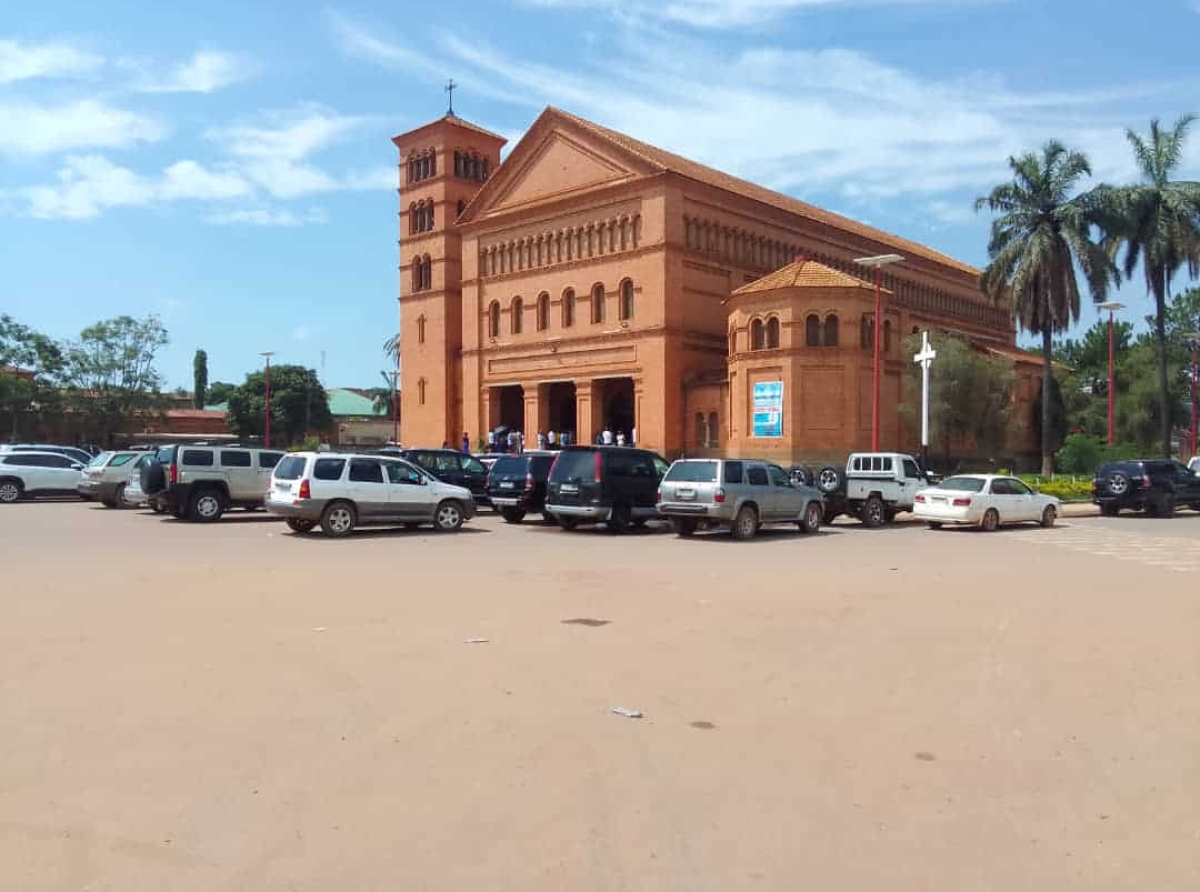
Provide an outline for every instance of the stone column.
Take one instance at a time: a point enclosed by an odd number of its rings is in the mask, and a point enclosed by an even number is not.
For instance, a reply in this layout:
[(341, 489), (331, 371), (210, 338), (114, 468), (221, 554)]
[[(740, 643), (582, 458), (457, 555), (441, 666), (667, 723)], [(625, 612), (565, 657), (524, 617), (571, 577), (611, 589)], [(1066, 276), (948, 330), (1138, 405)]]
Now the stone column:
[(602, 429), (603, 395), (603, 380), (576, 380), (576, 415), (577, 429), (575, 442), (582, 444), (594, 443), (596, 433)]

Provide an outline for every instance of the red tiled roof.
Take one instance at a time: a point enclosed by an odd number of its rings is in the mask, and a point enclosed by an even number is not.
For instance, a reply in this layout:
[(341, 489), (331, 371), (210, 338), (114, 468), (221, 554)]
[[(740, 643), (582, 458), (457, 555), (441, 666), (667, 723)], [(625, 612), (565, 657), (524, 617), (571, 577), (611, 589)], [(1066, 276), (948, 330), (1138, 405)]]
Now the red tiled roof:
[[(874, 286), (847, 274), (815, 261), (807, 260), (800, 260), (734, 290), (730, 297), (793, 287), (810, 288), (853, 288), (874, 291)], [(890, 294), (885, 288), (880, 290)]]
[(226, 413), (222, 411), (190, 408), (174, 408), (166, 410), (166, 417), (174, 419), (224, 419)]

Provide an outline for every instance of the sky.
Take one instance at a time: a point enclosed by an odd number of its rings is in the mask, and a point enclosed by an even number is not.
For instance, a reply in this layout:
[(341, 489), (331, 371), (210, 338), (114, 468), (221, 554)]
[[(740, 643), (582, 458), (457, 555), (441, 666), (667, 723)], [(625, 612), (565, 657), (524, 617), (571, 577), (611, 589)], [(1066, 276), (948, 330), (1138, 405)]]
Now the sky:
[[(456, 80), (455, 112), (516, 142), (545, 105), (554, 105), (649, 142), (980, 265), (986, 262), (988, 216), (974, 213), (973, 200), (1006, 179), (1006, 159), (1056, 138), (1090, 156), (1095, 182), (1128, 182), (1137, 176), (1124, 132), (1200, 109), (1200, 66), (1195, 65), (1200, 0), (1142, 0), (1136, 15), (1088, 0), (462, 0), (447, 4), (365, 1), (343, 5), (219, 0), (198, 4), (48, 1), (7, 5), (0, 31), (0, 310), (56, 338), (69, 339), (93, 321), (123, 314), (160, 316), (172, 336), (158, 363), (170, 386), (190, 387), (194, 349), (207, 350), (211, 380), (239, 381), (262, 363), (260, 352), (318, 369), (327, 386), (381, 386), (382, 342), (397, 327), (397, 156), (389, 138), (446, 113), (445, 79)], [(1119, 294), (1138, 319), (1151, 309), (1139, 280)], [(1182, 175), (1200, 180), (1199, 125), (1187, 146)], [(1095, 322), (1097, 310), (1085, 305), (1081, 326)]]

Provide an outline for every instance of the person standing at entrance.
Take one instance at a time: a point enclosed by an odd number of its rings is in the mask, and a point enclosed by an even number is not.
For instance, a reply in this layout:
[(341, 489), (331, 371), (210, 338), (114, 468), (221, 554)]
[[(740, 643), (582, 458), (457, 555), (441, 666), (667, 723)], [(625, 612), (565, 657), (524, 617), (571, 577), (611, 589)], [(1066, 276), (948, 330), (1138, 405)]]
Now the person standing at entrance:
[(544, 450), (546, 447), (546, 434), (539, 430), (537, 434), (537, 446), (538, 450)]
[(556, 445), (556, 433), (553, 429), (547, 432), (547, 442), (549, 450), (554, 450)]
[(468, 455), (470, 454), (470, 441), (468, 432), (464, 432), (462, 439), (461, 450), (463, 454)]
[(621, 446), (626, 446), (626, 439), (624, 431), (618, 431), (616, 437), (616, 445)]
[(614, 441), (614, 436), (610, 427), (606, 425), (601, 435), (603, 445), (613, 445)]

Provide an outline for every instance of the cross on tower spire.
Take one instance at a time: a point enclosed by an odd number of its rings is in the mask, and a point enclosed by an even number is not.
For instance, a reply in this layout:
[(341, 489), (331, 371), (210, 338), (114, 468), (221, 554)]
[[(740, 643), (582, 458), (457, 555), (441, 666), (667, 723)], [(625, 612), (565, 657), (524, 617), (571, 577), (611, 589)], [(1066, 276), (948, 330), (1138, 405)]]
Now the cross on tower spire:
[(454, 116), (453, 105), (453, 91), (459, 86), (451, 79), (449, 79), (446, 84), (444, 90), (449, 96), (448, 110), (447, 115)]

